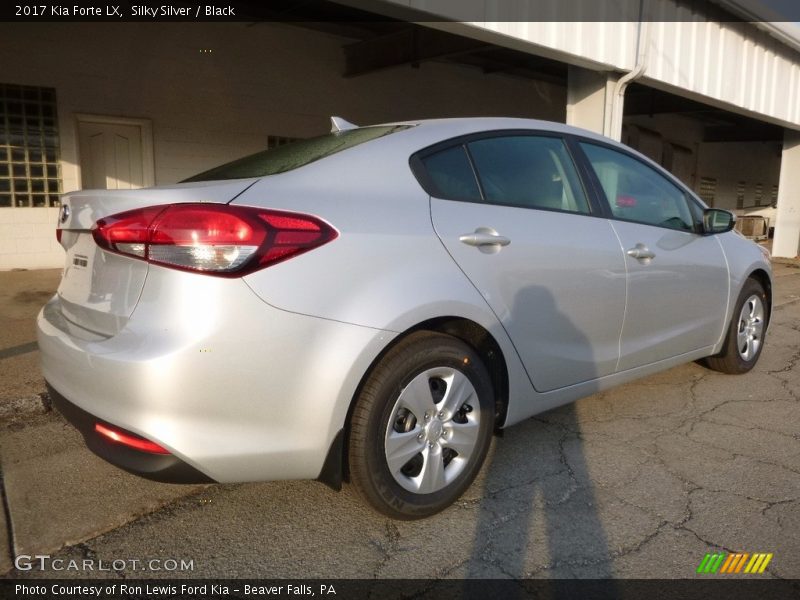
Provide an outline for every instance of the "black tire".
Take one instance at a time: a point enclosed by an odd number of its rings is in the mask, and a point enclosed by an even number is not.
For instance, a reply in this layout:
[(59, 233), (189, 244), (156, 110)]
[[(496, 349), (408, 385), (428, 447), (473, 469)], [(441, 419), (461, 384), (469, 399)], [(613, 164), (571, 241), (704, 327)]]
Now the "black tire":
[[(368, 376), (356, 401), (350, 423), (348, 455), (351, 482), (359, 494), (378, 511), (393, 518), (405, 520), (420, 519), (441, 511), (458, 499), (474, 480), (486, 456), (494, 427), (494, 393), (488, 372), (475, 351), (457, 338), (433, 332), (413, 333), (389, 351)], [(459, 454), (451, 446), (466, 433), (470, 442), (474, 438), (474, 450)], [(401, 435), (403, 452), (394, 453), (395, 475), (389, 468), (389, 443), (400, 443)], [(426, 420), (431, 410), (419, 408), (409, 409), (407, 401), (420, 398), (414, 405), (431, 407), (434, 414)], [(415, 451), (420, 446), (418, 452), (405, 463), (405, 454)], [(457, 410), (443, 408), (458, 404)], [(408, 488), (420, 485), (416, 491)], [(426, 389), (431, 397), (425, 398)]]
[[(770, 309), (762, 284), (754, 279), (747, 279), (740, 293), (734, 308), (724, 344), (720, 353), (714, 356), (704, 359), (703, 364), (713, 370), (728, 374), (742, 374), (751, 370), (757, 362), (763, 349)], [(750, 355), (741, 351), (746, 344), (740, 347), (740, 334), (746, 324), (746, 318), (743, 322), (743, 310), (749, 312), (755, 297), (760, 302), (762, 315), (757, 340), (757, 345)], [(747, 310), (744, 305), (748, 304)]]

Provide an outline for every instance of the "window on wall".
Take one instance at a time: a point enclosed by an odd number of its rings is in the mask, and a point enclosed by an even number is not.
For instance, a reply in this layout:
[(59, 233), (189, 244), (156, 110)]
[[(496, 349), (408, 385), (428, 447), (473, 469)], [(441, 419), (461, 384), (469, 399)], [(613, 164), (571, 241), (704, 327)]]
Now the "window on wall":
[(763, 186), (761, 183), (757, 183), (755, 187), (755, 191), (754, 198), (755, 206), (761, 206), (762, 202), (763, 192)]
[(715, 178), (703, 177), (700, 180), (699, 191), (698, 195), (708, 206), (713, 207), (715, 200), (717, 181)]
[(746, 181), (738, 181), (736, 189), (736, 206), (738, 210), (744, 208), (745, 197), (746, 185)]
[(59, 142), (56, 109), (55, 89), (7, 84), (0, 84), (0, 207), (37, 207), (58, 206), (61, 189), (61, 177), (59, 163)]

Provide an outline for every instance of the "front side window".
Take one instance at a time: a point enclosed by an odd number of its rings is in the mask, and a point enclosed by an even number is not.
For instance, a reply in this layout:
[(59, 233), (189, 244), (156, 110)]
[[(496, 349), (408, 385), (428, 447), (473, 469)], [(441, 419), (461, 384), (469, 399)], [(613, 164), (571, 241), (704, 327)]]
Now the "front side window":
[(630, 156), (603, 146), (581, 141), (581, 145), (602, 187), (614, 217), (625, 220), (685, 231), (694, 231), (694, 224), (684, 192), (655, 170)]
[(574, 212), (588, 214), (589, 206), (574, 165), (563, 140), (556, 137), (528, 135), (512, 135), (508, 136), (479, 139), (469, 143), (468, 147), (487, 203)]

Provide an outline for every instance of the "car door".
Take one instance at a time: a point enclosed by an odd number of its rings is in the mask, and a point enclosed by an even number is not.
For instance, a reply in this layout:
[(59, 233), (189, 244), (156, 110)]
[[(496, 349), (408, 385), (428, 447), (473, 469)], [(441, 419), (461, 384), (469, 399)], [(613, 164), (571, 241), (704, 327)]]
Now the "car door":
[(621, 338), (619, 371), (625, 370), (683, 354), (715, 344), (722, 333), (728, 298), (728, 269), (723, 251), (715, 236), (703, 235), (697, 216), (687, 192), (665, 175), (634, 155), (604, 144), (582, 141), (580, 145), (596, 178), (595, 182), (605, 198), (612, 217), (612, 224), (624, 248), (628, 279), (627, 309)]
[(537, 391), (550, 391), (615, 372), (625, 299), (624, 261), (619, 243), (607, 219), (598, 217), (583, 186), (567, 145), (562, 137), (509, 131), (471, 138), (422, 154), (416, 164), (431, 191), (431, 213), (433, 226), (448, 252), (485, 299), (505, 327)]

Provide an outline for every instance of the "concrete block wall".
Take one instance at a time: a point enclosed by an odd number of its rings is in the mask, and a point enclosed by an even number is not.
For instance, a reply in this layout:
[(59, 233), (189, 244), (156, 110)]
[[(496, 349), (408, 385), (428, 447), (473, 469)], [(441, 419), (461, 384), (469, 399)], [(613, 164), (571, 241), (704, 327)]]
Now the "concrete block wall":
[(0, 270), (50, 268), (64, 266), (64, 251), (56, 240), (55, 232), (60, 208), (16, 208), (14, 209), (0, 209)]

